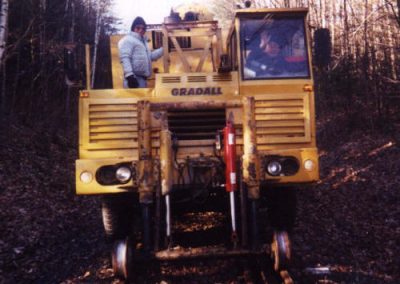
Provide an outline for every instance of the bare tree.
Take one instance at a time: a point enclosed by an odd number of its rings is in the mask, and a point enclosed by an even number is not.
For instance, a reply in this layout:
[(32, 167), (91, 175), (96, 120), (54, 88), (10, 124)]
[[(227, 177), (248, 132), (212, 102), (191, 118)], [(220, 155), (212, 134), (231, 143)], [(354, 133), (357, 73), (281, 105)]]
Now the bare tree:
[[(108, 86), (108, 67), (104, 60), (98, 60), (106, 55), (108, 51), (106, 34), (111, 31), (113, 20), (110, 16), (111, 0), (61, 0), (57, 1), (39, 0), (0, 0), (0, 57), (1, 103), (5, 111), (35, 118), (42, 115), (44, 104), (48, 106), (49, 111), (67, 113), (74, 110), (73, 106), (76, 102), (76, 85), (66, 86), (64, 67), (64, 48), (67, 44), (78, 48), (85, 43), (90, 43), (94, 48), (92, 60), (92, 84), (99, 88)], [(314, 30), (322, 27), (329, 28), (332, 39), (332, 63), (323, 82), (332, 95), (324, 97), (335, 102), (326, 105), (337, 105), (345, 108), (347, 104), (336, 103), (341, 100), (347, 103), (350, 97), (357, 98), (357, 103), (369, 106), (367, 94), (390, 92), (387, 82), (397, 82), (400, 75), (400, 38), (398, 37), (400, 24), (400, 0), (343, 0), (339, 1), (317, 0), (251, 0), (253, 8), (309, 7), (309, 26)], [(246, 0), (213, 0), (208, 5), (209, 9), (222, 24), (229, 25), (238, 3), (244, 9)], [(77, 51), (77, 67), (84, 64), (83, 55)], [(84, 68), (78, 69), (76, 73), (83, 73)], [(84, 76), (77, 75), (81, 80)]]
[(97, 4), (96, 21), (95, 30), (94, 43), (94, 47), (92, 63), (91, 78), (91, 88), (94, 88), (96, 70), (97, 58), (98, 47), (100, 34), (101, 30), (101, 20), (102, 16), (101, 11), (101, 3), (100, 0)]
[(1, 84), (1, 91), (0, 110), (0, 114), (3, 114), (5, 106), (6, 92), (6, 67), (4, 63), (3, 65), (3, 60), (5, 53), (7, 40), (8, 26), (8, 0), (2, 0), (1, 2), (0, 15), (0, 62), (1, 78), (2, 79)]
[[(400, 0), (397, 0), (396, 4), (392, 3), (395, 1), (391, 0), (385, 0), (386, 4), (389, 5), (394, 17), (395, 17), (397, 23), (400, 29)], [(395, 5), (397, 4), (397, 10), (395, 6)]]
[(6, 46), (6, 39), (8, 28), (8, 0), (1, 0), (0, 17), (0, 66), (2, 65), (2, 61), (4, 54)]
[(46, 62), (48, 58), (47, 57), (47, 45), (48, 41), (47, 36), (47, 22), (45, 18), (47, 10), (47, 4), (46, 0), (40, 0), (40, 10), (41, 20), (39, 24), (39, 36), (40, 44), (39, 42), (40, 49), (39, 54), (40, 66), (41, 88), (44, 104), (45, 111), (48, 105), (48, 77), (47, 66)]

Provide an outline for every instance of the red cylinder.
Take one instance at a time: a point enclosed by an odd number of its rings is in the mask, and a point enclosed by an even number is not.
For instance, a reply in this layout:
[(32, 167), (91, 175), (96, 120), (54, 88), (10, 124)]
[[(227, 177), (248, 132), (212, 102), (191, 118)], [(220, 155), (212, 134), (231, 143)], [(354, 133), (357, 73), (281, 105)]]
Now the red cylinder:
[(226, 191), (229, 192), (235, 191), (237, 189), (236, 176), (236, 143), (235, 130), (231, 122), (228, 122), (224, 130), (224, 149), (226, 169)]

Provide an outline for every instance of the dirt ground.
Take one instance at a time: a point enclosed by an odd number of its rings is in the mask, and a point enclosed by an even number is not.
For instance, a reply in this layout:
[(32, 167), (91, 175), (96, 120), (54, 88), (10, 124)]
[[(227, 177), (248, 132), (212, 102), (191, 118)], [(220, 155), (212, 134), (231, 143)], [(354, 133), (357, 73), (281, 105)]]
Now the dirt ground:
[[(298, 218), (293, 237), (294, 260), (292, 274), (297, 283), (400, 283), (400, 258), (398, 254), (400, 246), (400, 208), (399, 204), (400, 166), (400, 129), (393, 128), (382, 133), (374, 129), (353, 129), (347, 128), (337, 131), (337, 121), (326, 121), (319, 126), (318, 140), (320, 151), (320, 167), (321, 181), (311, 188), (298, 190)], [(122, 283), (113, 276), (109, 256), (110, 245), (104, 239), (100, 215), (100, 204), (98, 198), (74, 196), (74, 162), (77, 157), (77, 137), (67, 139), (64, 134), (50, 131), (45, 127), (37, 127), (33, 131), (31, 127), (3, 121), (0, 139), (0, 283)], [(146, 274), (137, 281), (145, 283), (246, 283), (246, 272), (241, 262), (230, 260), (196, 261), (182, 266), (162, 266), (160, 275)], [(323, 274), (316, 274), (316, 268), (328, 271)]]

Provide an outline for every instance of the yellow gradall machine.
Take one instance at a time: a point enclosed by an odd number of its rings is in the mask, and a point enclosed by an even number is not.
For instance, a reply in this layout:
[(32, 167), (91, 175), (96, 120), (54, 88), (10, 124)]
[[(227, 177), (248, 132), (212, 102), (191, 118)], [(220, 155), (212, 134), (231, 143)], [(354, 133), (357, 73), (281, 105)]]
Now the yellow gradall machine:
[[(319, 179), (310, 38), (306, 23), (307, 9), (250, 9), (237, 10), (223, 48), (222, 32), (216, 21), (180, 21), (172, 18), (161, 25), (150, 25), (147, 34), (151, 48), (164, 47), (164, 56), (153, 64), (154, 75), (149, 80), (149, 87), (141, 89), (122, 89), (123, 72), (119, 61), (117, 43), (121, 36), (111, 36), (113, 89), (81, 91), (79, 105), (79, 158), (76, 162), (76, 193), (82, 195), (101, 195), (103, 200), (102, 214), (106, 235), (115, 243), (112, 254), (115, 273), (127, 278), (135, 269), (132, 263), (141, 252), (150, 257), (165, 260), (189, 257), (250, 254), (261, 250), (258, 211), (261, 202), (268, 202), (270, 223), (274, 231), (270, 249), (276, 271), (286, 270), (291, 257), (289, 234), (294, 223), (295, 197), (295, 186), (313, 183)], [(220, 207), (229, 221), (230, 244), (225, 246), (177, 247), (174, 238), (174, 210), (184, 204), (187, 209), (211, 206), (220, 197), (230, 205)], [(269, 66), (263, 51), (275, 35), (280, 35), (280, 57), (277, 66)]]

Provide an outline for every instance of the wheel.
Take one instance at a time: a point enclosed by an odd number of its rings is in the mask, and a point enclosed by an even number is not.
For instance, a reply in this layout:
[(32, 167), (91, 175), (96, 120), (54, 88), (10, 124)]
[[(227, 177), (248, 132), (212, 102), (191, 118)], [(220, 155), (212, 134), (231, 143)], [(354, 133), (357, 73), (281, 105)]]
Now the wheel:
[(102, 207), (102, 216), (103, 224), (106, 236), (109, 241), (114, 241), (120, 239), (125, 239), (132, 233), (134, 224), (134, 218), (139, 214), (135, 214), (137, 208), (136, 203), (134, 196), (127, 194), (119, 194), (117, 195), (103, 196)]
[(271, 245), (271, 255), (273, 262), (275, 271), (279, 271), (286, 270), (288, 267), (290, 263), (291, 257), (291, 245), (288, 233), (285, 231), (275, 231), (273, 235), (273, 239)]
[(131, 278), (132, 273), (132, 269), (131, 265), (132, 261), (132, 245), (128, 237), (123, 240), (118, 240), (114, 242), (112, 253), (112, 266), (115, 276), (128, 280)]
[(268, 189), (265, 195), (267, 205), (268, 213), (268, 219), (271, 226), (275, 231), (287, 231), (288, 233), (292, 232), (295, 224), (296, 214), (296, 203), (297, 205), (296, 196), (296, 188), (284, 187), (280, 187), (278, 188), (274, 188)]

